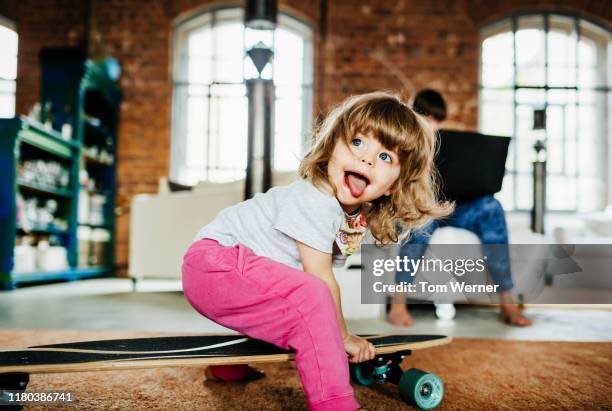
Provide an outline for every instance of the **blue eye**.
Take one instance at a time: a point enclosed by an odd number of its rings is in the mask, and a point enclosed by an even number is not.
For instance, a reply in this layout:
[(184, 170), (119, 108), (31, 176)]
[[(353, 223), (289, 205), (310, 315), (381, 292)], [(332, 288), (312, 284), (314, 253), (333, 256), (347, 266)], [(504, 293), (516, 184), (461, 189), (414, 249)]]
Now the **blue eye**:
[(354, 138), (351, 142), (353, 146), (357, 146), (357, 147), (361, 145), (362, 144), (362, 140), (358, 138)]
[(380, 159), (387, 162), (391, 162), (391, 156), (387, 153), (383, 153), (385, 152), (381, 153), (380, 152), (379, 157)]

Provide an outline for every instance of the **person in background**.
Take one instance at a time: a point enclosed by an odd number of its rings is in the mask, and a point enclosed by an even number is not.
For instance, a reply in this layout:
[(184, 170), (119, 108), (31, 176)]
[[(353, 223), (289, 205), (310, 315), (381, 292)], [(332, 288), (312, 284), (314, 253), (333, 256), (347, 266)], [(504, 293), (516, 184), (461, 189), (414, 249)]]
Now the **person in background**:
[[(410, 233), (408, 240), (400, 249), (400, 255), (410, 257), (412, 253), (420, 256), (426, 247), (432, 234), (438, 227), (447, 226), (466, 229), (476, 234), (483, 245), (483, 249), (486, 255), (486, 245), (503, 244), (508, 244), (508, 231), (504, 211), (501, 204), (491, 194), (464, 203), (458, 202), (453, 213), (446, 220), (434, 220), (421, 229)], [(498, 252), (494, 258), (489, 258), (489, 269), (493, 282), (498, 286), (498, 294), (502, 320), (511, 325), (518, 326), (527, 326), (531, 324), (530, 320), (524, 316), (521, 307), (513, 302), (512, 296), (510, 291), (513, 287), (509, 257), (507, 248), (500, 252), (500, 248), (490, 247)], [(413, 110), (425, 117), (432, 129), (436, 132), (440, 129), (440, 125), (446, 118), (446, 104), (442, 95), (434, 89), (425, 89), (416, 94), (413, 104)], [(408, 310), (404, 294), (395, 294), (387, 318), (390, 323), (397, 326), (412, 326), (413, 320)], [(413, 277), (407, 272), (398, 272), (396, 282), (412, 282)]]

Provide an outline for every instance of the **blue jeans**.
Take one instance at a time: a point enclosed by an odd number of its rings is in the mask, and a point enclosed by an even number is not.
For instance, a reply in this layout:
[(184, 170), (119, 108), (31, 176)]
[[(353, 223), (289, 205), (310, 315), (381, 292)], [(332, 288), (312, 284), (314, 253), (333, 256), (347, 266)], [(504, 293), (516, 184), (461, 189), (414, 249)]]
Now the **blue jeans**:
[[(498, 292), (509, 290), (513, 288), (508, 247), (508, 232), (503, 209), (500, 203), (492, 196), (484, 196), (475, 200), (457, 205), (454, 212), (446, 219), (433, 221), (424, 227), (411, 233), (409, 239), (400, 249), (400, 256), (415, 259), (424, 254), (432, 234), (439, 227), (453, 227), (466, 229), (476, 234), (482, 244), (483, 255), (487, 257), (489, 272), (493, 281), (498, 286)], [(396, 282), (412, 282), (413, 277), (409, 271), (399, 271), (396, 276)], [(487, 245), (496, 245), (488, 248)], [(507, 245), (502, 248), (498, 245)]]

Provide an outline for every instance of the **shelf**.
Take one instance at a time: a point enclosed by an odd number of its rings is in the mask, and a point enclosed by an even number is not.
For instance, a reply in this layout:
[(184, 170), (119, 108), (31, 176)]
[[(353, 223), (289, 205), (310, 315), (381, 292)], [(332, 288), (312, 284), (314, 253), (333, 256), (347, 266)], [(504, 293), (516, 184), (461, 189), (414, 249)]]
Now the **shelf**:
[(58, 196), (68, 198), (72, 197), (71, 191), (64, 189), (45, 186), (32, 183), (25, 182), (18, 179), (17, 184), (18, 186), (28, 191), (40, 194), (44, 194)]
[(27, 231), (21, 226), (17, 224), (17, 229), (23, 232), (32, 233), (52, 234), (59, 235), (65, 235), (69, 234), (69, 229), (63, 229), (52, 226), (46, 226), (34, 225)]
[(115, 166), (113, 162), (108, 162), (102, 161), (87, 154), (83, 153), (82, 156), (85, 159), (86, 163), (95, 165), (100, 166), (111, 167)]
[(95, 189), (91, 190), (84, 187), (86, 186), (81, 185), (79, 189), (86, 190), (89, 195), (96, 195), (109, 196), (113, 194), (107, 189)]
[[(114, 208), (116, 195), (116, 137), (122, 93), (116, 80), (107, 74), (116, 71), (116, 62), (109, 60), (95, 63), (87, 59), (82, 49), (67, 47), (54, 47), (41, 50), (40, 55), (41, 68), (40, 101), (41, 106), (50, 108), (56, 121), (70, 121), (72, 128), (72, 139), (64, 140), (60, 131), (48, 129), (39, 120), (21, 116), (0, 120), (0, 155), (3, 174), (0, 180), (0, 210), (0, 226), (10, 228), (0, 230), (0, 288), (14, 289), (16, 285), (31, 282), (69, 280), (113, 274), (115, 258)], [(77, 232), (78, 226), (80, 183), (79, 178), (84, 168), (96, 185), (95, 191), (101, 191), (106, 198), (102, 211), (105, 218), (102, 224), (88, 224), (84, 226), (108, 231), (108, 246), (104, 250), (103, 260), (107, 263), (102, 267), (76, 267), (79, 255)], [(74, 266), (52, 272), (37, 270), (25, 273), (12, 273), (16, 240), (25, 235), (36, 237), (57, 235), (57, 240), (67, 250), (67, 261)], [(39, 197), (42, 201), (52, 199), (57, 200), (68, 227), (38, 224), (25, 231), (22, 227), (16, 227), (17, 195)], [(25, 180), (31, 176), (19, 173), (25, 159), (32, 160), (52, 160), (60, 163), (69, 174), (69, 185), (61, 188), (51, 185), (56, 181), (50, 180), (45, 186), (43, 179)], [(99, 161), (98, 150), (87, 151), (88, 147), (97, 147), (108, 152), (109, 156), (103, 155), (102, 159), (113, 157), (113, 161)]]
[(113, 272), (113, 268), (106, 266), (89, 266), (85, 267), (81, 267), (73, 268), (72, 272), (76, 274), (81, 278), (101, 275), (105, 274), (109, 274)]
[(64, 270), (47, 272), (49, 271), (28, 272), (20, 273), (12, 273), (12, 279), (15, 283), (41, 281), (67, 280), (71, 281), (74, 280), (111, 274), (114, 270), (110, 267), (95, 266), (91, 267), (84, 267), (68, 268)]
[(100, 135), (113, 137), (114, 133), (110, 132), (112, 131), (102, 124), (97, 124), (90, 118), (85, 118), (84, 122), (86, 126), (92, 130)]
[(44, 124), (35, 119), (25, 116), (20, 116), (24, 124), (26, 124), (28, 128), (33, 128), (38, 133), (44, 134), (49, 138), (58, 143), (75, 148), (80, 147), (80, 143), (76, 141), (72, 140), (67, 140), (62, 137), (61, 133), (54, 129), (48, 130), (44, 125)]
[(111, 230), (112, 228), (112, 226), (108, 224), (96, 224), (82, 223), (78, 223), (79, 226), (84, 226), (92, 228), (97, 228)]
[(26, 117), (22, 117), (22, 128), (19, 133), (19, 138), (21, 142), (25, 143), (47, 152), (65, 159), (72, 159), (73, 152), (80, 147), (79, 143), (62, 139), (60, 134), (56, 132), (52, 132), (48, 130), (40, 123), (32, 119)]

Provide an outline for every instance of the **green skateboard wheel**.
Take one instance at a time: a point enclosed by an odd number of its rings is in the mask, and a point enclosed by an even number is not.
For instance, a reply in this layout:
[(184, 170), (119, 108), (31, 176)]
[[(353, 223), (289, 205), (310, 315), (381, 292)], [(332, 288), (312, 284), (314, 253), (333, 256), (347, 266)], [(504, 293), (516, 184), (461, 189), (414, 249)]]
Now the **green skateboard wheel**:
[(371, 368), (364, 364), (350, 364), (350, 371), (352, 379), (357, 383), (364, 386), (368, 386), (373, 385), (376, 381), (371, 372)]
[(428, 373), (419, 369), (413, 368), (405, 372), (400, 379), (399, 384), (400, 394), (404, 401), (415, 405), (421, 409), (432, 409), (438, 406), (442, 401), (444, 394), (444, 386), (442, 380), (434, 374)]

